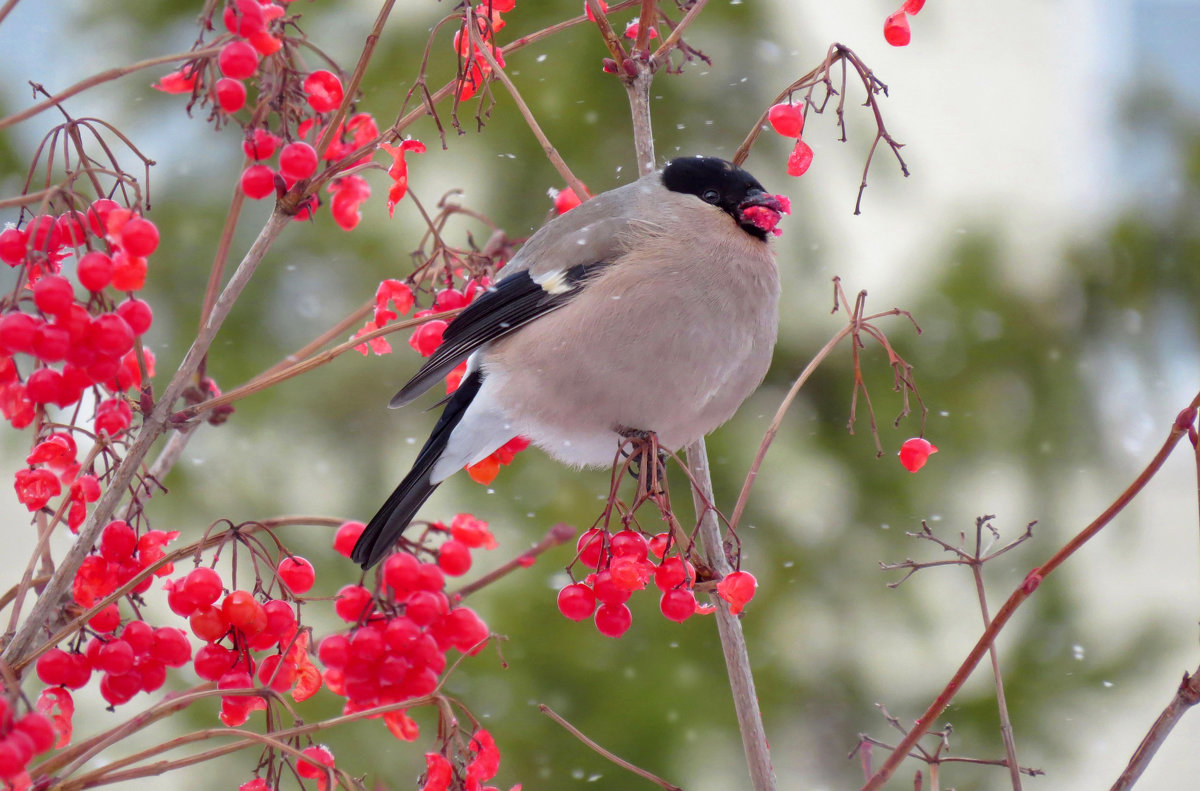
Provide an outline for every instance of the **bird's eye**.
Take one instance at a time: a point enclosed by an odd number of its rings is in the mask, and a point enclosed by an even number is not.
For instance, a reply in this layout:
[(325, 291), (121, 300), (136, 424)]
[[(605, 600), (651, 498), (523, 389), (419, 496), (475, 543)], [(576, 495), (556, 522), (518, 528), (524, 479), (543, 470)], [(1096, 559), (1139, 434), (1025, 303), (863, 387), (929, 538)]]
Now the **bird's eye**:
[(719, 191), (715, 189), (708, 189), (701, 194), (701, 198), (706, 202), (712, 204), (716, 204), (720, 197)]

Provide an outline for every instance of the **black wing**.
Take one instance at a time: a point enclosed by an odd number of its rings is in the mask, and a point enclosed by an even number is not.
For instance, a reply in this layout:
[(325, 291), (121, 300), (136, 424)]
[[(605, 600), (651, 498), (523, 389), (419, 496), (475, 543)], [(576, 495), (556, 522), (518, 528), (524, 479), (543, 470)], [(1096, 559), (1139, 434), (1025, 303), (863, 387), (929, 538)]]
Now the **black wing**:
[(605, 261), (572, 266), (554, 280), (539, 285), (526, 270), (504, 278), (469, 305), (446, 329), (441, 345), (416, 374), (391, 400), (390, 406), (395, 407), (409, 403), (439, 381), (477, 349), (566, 304), (582, 289), (586, 281), (605, 267)]
[(412, 468), (370, 521), (354, 547), (351, 558), (367, 570), (388, 553), (423, 503), (429, 498), (438, 485), (430, 482), (430, 473), (442, 454), (454, 429), (461, 420), (466, 410), (478, 392), (482, 383), (482, 372), (476, 371), (465, 379), (451, 396), (431, 435), (421, 450)]

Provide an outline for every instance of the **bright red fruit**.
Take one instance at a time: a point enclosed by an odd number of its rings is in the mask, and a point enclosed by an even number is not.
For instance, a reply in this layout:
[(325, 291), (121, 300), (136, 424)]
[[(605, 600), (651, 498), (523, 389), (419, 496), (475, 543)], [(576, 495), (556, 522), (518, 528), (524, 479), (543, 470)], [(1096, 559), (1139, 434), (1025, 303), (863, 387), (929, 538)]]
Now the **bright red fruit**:
[(742, 571), (736, 571), (727, 575), (717, 584), (717, 592), (719, 596), (730, 604), (730, 613), (735, 615), (740, 613), (746, 604), (753, 598), (757, 586), (757, 582), (754, 576), (748, 572)]
[[(585, 0), (584, 3), (584, 10), (588, 20), (594, 22), (595, 22), (595, 18), (592, 12), (590, 4)], [(602, 12), (607, 13), (608, 5), (604, 0), (598, 0), (598, 5)]]
[(437, 562), (439, 567), (447, 574), (454, 576), (462, 575), (470, 569), (472, 561), (469, 547), (461, 541), (454, 539), (449, 539), (439, 548)]
[(336, 109), (341, 103), (343, 99), (343, 88), (341, 82), (337, 76), (326, 70), (319, 70), (311, 73), (304, 81), (303, 85), (308, 103), (317, 113), (325, 113)]
[(132, 418), (132, 410), (128, 403), (122, 399), (113, 398), (101, 402), (97, 405), (94, 426), (97, 433), (105, 430), (111, 438), (116, 436), (129, 427)]
[(937, 447), (923, 438), (911, 438), (903, 443), (898, 454), (900, 462), (908, 471), (915, 473), (925, 465), (930, 455), (938, 451)]
[(74, 301), (74, 291), (70, 282), (67, 278), (57, 275), (46, 275), (38, 280), (33, 289), (34, 302), (42, 312), (54, 315), (60, 315), (69, 310)]
[(224, 46), (218, 56), (218, 66), (224, 77), (236, 80), (243, 80), (249, 78), (258, 70), (258, 54), (251, 45), (243, 41), (234, 41)]
[(796, 177), (802, 176), (809, 168), (813, 159), (813, 152), (810, 146), (803, 139), (798, 139), (788, 160), (787, 167), (787, 171), (789, 175)]
[(580, 205), (582, 201), (575, 193), (572, 188), (568, 187), (556, 193), (553, 201), (555, 212), (559, 215), (563, 214)]
[(217, 81), (214, 87), (217, 102), (223, 111), (230, 114), (235, 113), (242, 109), (245, 105), (247, 97), (247, 91), (245, 85), (239, 80), (226, 77)]
[(197, 607), (204, 607), (214, 604), (221, 596), (223, 589), (223, 584), (219, 574), (213, 569), (206, 567), (198, 567), (190, 572), (184, 579), (183, 584), (188, 597), (195, 602)]
[(623, 604), (604, 603), (595, 612), (595, 624), (599, 633), (613, 638), (620, 637), (630, 627), (632, 620), (632, 615), (629, 609)]
[(603, 553), (605, 544), (605, 538), (604, 531), (599, 528), (592, 528), (582, 533), (577, 542), (577, 550), (580, 562), (590, 568), (597, 568)]
[(302, 760), (297, 763), (296, 770), (301, 777), (310, 778), (325, 778), (325, 766), (334, 767), (335, 761), (332, 752), (326, 747), (322, 745), (314, 745), (303, 750), (301, 754), (310, 760)]
[(248, 167), (242, 174), (240, 183), (242, 191), (250, 198), (256, 200), (265, 198), (275, 193), (275, 172), (268, 166), (259, 164)]
[(441, 343), (444, 332), (448, 324), (443, 320), (433, 320), (425, 323), (416, 328), (409, 340), (410, 346), (423, 357), (430, 357)]
[(695, 613), (697, 605), (694, 594), (691, 590), (680, 588), (665, 591), (660, 600), (660, 610), (665, 617), (676, 622), (682, 622), (690, 617)]
[(0, 259), (11, 266), (15, 266), (23, 261), (26, 253), (27, 239), (26, 233), (22, 230), (14, 228), (8, 228), (0, 233)]
[(349, 521), (342, 524), (335, 533), (333, 547), (336, 552), (346, 557), (350, 557), (354, 546), (365, 529), (365, 523)]
[(911, 38), (911, 32), (906, 12), (902, 9), (885, 18), (884, 35), (886, 41), (892, 46), (899, 47), (909, 45)]
[(31, 315), (19, 312), (9, 312), (0, 319), (0, 349), (10, 354), (20, 352), (32, 352), (36, 333), (41, 321), (37, 318)]
[(303, 557), (298, 556), (284, 557), (278, 564), (278, 575), (294, 594), (303, 594), (311, 589), (315, 581), (315, 572), (311, 563)]
[(315, 173), (318, 162), (316, 151), (311, 145), (302, 141), (295, 141), (284, 146), (279, 156), (279, 171), (287, 179), (296, 181), (310, 177)]
[(120, 230), (120, 244), (130, 256), (145, 257), (149, 256), (156, 250), (159, 243), (159, 231), (153, 222), (142, 217), (131, 217)]
[(366, 588), (356, 585), (347, 585), (339, 590), (334, 605), (335, 613), (343, 620), (349, 623), (354, 623), (364, 616), (371, 606), (371, 594)]
[(198, 608), (189, 618), (189, 625), (193, 633), (202, 640), (209, 642), (214, 642), (221, 639), (229, 631), (229, 622), (220, 608), (209, 605)]
[(579, 621), (589, 617), (593, 614), (596, 606), (596, 598), (592, 589), (583, 583), (575, 583), (566, 586), (559, 591), (557, 598), (557, 604), (561, 613), (570, 620)]
[(902, 11), (910, 15), (916, 15), (921, 11), (925, 3), (925, 0), (905, 0), (901, 8)]
[(90, 291), (96, 292), (101, 290), (109, 284), (112, 278), (113, 266), (112, 259), (105, 253), (98, 251), (92, 251), (81, 257), (77, 265), (77, 275), (81, 284)]
[(55, 403), (59, 401), (62, 390), (63, 381), (61, 373), (51, 368), (43, 368), (35, 371), (30, 375), (26, 383), (26, 395), (35, 404)]
[(120, 317), (124, 319), (135, 335), (141, 335), (149, 329), (153, 320), (152, 310), (147, 302), (133, 297), (118, 305), (116, 312)]
[(237, 35), (247, 38), (265, 32), (267, 21), (263, 9), (258, 0), (236, 0), (226, 7), (223, 14), (223, 21), (228, 31)]
[(250, 635), (257, 634), (267, 627), (267, 616), (263, 607), (250, 592), (242, 590), (235, 590), (226, 596), (222, 603), (221, 610), (231, 625)]
[(804, 106), (787, 103), (780, 103), (771, 107), (768, 112), (768, 120), (775, 132), (783, 136), (793, 138), (800, 138), (804, 124)]
[(257, 128), (248, 134), (248, 138), (243, 143), (243, 149), (247, 157), (254, 160), (262, 160), (271, 157), (274, 153), (280, 141), (278, 137), (267, 130), (262, 128)]
[(100, 547), (101, 556), (106, 560), (113, 563), (120, 563), (128, 560), (132, 557), (137, 546), (137, 536), (135, 531), (127, 522), (120, 520), (116, 520), (106, 525), (101, 534)]
[(105, 356), (117, 358), (125, 354), (133, 348), (135, 337), (132, 329), (125, 319), (116, 313), (108, 313), (97, 316), (89, 328), (87, 338), (89, 345), (98, 353)]

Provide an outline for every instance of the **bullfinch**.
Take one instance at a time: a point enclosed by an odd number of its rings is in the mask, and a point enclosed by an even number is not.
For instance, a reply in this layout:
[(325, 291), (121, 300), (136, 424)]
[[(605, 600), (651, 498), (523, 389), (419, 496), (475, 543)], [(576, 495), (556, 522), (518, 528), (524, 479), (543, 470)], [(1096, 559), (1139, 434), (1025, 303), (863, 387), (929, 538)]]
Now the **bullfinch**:
[(372, 518), (353, 549), (352, 558), (366, 570), (385, 556), (435, 488), (455, 471), (481, 461), (516, 436), (524, 437), (563, 463), (576, 467), (610, 466), (626, 437), (653, 432), (661, 449), (675, 451), (724, 424), (765, 377), (777, 335), (779, 277), (769, 239), (790, 204), (785, 196), (769, 194), (749, 172), (716, 157), (683, 157), (631, 183), (596, 196), (541, 226), (502, 270), (499, 278), (447, 326), (440, 346), (389, 404), (395, 408), (410, 403), (466, 360), (467, 370), (405, 478)]

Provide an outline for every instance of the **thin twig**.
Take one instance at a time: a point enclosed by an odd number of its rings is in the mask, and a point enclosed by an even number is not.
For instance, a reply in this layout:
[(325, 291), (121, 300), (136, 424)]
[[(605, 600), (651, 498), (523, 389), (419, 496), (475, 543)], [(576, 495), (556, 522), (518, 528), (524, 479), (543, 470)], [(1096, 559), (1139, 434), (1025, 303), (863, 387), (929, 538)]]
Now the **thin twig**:
[(669, 791), (683, 791), (678, 787), (652, 773), (623, 759), (604, 748), (588, 737), (562, 717), (544, 704), (538, 704), (538, 710), (550, 718), (598, 754), (620, 767), (630, 772), (646, 779)]
[(1130, 759), (1128, 765), (1112, 787), (1110, 791), (1127, 791), (1133, 787), (1167, 737), (1185, 713), (1200, 702), (1200, 667), (1192, 674), (1184, 673), (1182, 680), (1173, 697), (1155, 721)]
[(28, 119), (90, 88), (144, 69), (178, 61), (185, 61), (206, 58), (219, 54), (222, 47), (209, 48), (157, 57), (137, 62), (128, 66), (112, 68), (94, 75), (73, 85), (41, 102), (13, 115), (0, 119), (0, 131)]

